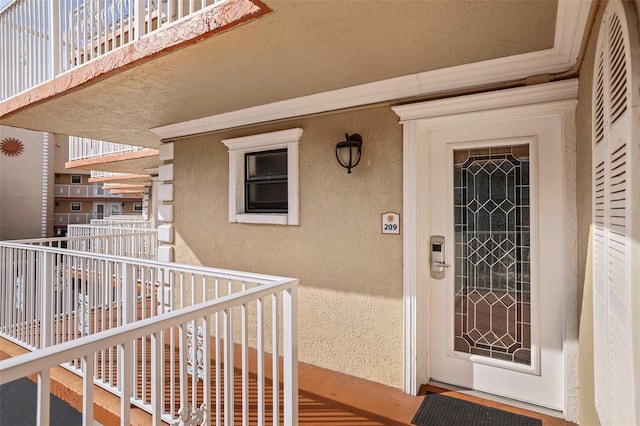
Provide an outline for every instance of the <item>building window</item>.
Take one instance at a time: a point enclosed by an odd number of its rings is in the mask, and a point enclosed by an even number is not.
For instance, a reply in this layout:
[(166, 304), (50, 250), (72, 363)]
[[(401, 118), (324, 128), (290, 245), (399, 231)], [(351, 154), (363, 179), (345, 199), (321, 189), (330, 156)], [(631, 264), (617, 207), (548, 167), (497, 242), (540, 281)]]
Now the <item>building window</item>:
[(82, 176), (80, 175), (72, 175), (71, 174), (70, 179), (71, 184), (81, 184), (82, 182)]
[(71, 202), (70, 205), (70, 210), (73, 211), (81, 211), (82, 209), (82, 203), (80, 202)]
[(288, 203), (287, 160), (287, 148), (269, 151), (245, 153), (245, 211), (251, 213), (287, 213)]
[(142, 202), (134, 202), (133, 205), (133, 210), (141, 212), (142, 210)]
[(298, 146), (303, 130), (298, 128), (281, 131), (225, 140), (221, 141), (228, 147), (229, 155), (229, 222), (299, 225), (298, 213), (299, 208), (298, 193)]

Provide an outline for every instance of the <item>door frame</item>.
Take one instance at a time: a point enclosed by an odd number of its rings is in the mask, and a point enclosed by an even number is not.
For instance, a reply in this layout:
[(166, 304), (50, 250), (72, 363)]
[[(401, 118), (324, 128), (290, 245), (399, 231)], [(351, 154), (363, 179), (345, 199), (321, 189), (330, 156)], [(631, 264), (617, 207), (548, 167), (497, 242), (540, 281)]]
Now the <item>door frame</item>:
[(564, 341), (564, 417), (571, 421), (578, 421), (577, 363), (578, 355), (576, 226), (575, 147), (575, 107), (577, 102), (578, 84), (576, 79), (558, 82), (392, 107), (403, 126), (403, 261), (404, 355), (404, 392), (416, 395), (421, 384), (427, 383), (430, 377), (428, 356), (429, 352), (428, 330), (429, 306), (429, 269), (424, 260), (429, 258), (429, 172), (428, 166), (430, 132), (437, 129), (450, 128), (481, 122), (486, 124), (545, 117), (553, 117), (559, 120), (561, 129), (556, 136), (563, 156), (563, 195), (562, 218), (564, 233), (562, 237), (564, 260)]

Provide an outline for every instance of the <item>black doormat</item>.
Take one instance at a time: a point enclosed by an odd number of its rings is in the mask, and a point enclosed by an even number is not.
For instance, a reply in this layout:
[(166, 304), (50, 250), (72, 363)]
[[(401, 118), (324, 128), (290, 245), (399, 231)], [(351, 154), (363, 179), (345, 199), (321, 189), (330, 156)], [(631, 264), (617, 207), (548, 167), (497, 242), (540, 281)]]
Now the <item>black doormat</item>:
[[(0, 426), (35, 426), (37, 422), (37, 384), (27, 378), (23, 378), (5, 384), (0, 386)], [(64, 401), (54, 395), (51, 395), (50, 404), (50, 426), (69, 426), (82, 425), (82, 414), (73, 408)]]
[(435, 393), (428, 392), (411, 423), (420, 426), (534, 426), (542, 426), (541, 420), (500, 410), (495, 408), (487, 407), (475, 403)]

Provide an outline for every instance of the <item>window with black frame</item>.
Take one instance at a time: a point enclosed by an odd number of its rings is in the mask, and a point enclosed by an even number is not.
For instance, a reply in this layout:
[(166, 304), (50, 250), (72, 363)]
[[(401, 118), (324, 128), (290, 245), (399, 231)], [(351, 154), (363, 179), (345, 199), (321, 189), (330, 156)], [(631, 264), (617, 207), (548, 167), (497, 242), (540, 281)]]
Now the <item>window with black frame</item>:
[(250, 213), (288, 213), (288, 173), (287, 148), (275, 150), (245, 153), (245, 212)]

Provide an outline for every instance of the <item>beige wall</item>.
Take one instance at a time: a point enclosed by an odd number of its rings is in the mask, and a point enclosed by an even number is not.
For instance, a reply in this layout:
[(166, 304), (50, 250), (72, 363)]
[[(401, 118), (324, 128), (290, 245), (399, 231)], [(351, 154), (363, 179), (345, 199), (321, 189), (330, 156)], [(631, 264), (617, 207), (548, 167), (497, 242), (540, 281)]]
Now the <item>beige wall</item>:
[[(302, 361), (398, 387), (402, 386), (403, 366), (402, 339), (402, 235), (381, 235), (381, 214), (389, 211), (402, 212), (402, 129), (395, 114), (387, 106), (297, 120), (212, 135), (202, 135), (175, 143), (174, 212), (176, 239), (176, 261), (295, 277), (301, 282), (299, 310), (300, 357)], [(304, 128), (300, 146), (300, 226), (238, 224), (228, 222), (228, 153), (221, 139), (286, 129), (295, 127)], [(335, 145), (347, 133), (361, 133), (364, 141), (362, 162), (350, 174), (335, 161)]]
[[(41, 237), (42, 233), (43, 153), (43, 133), (10, 127), (0, 126), (0, 140), (9, 137), (14, 137), (21, 141), (25, 147), (20, 156), (7, 156), (0, 153), (0, 240)], [(52, 223), (47, 223), (47, 236), (52, 234)], [(49, 153), (51, 153), (51, 146), (55, 144), (53, 134), (49, 142)], [(52, 183), (50, 178), (44, 190), (49, 192)], [(52, 203), (48, 201), (48, 209), (52, 212)], [(51, 160), (53, 155), (49, 155), (47, 165)], [(51, 170), (48, 176), (52, 176)]]
[[(68, 136), (64, 135), (56, 135), (55, 142), (53, 149), (54, 153), (53, 169), (54, 173), (60, 174), (61, 173), (70, 173), (65, 167), (65, 163), (69, 161), (69, 145)], [(90, 172), (82, 170), (80, 173), (85, 173), (89, 174)]]
[(89, 172), (83, 170), (75, 171), (65, 170), (65, 172), (56, 172), (54, 180), (55, 184), (68, 185), (75, 185), (71, 183), (71, 176), (76, 175), (81, 176), (81, 183), (77, 185), (93, 185), (87, 181), (90, 177)]

